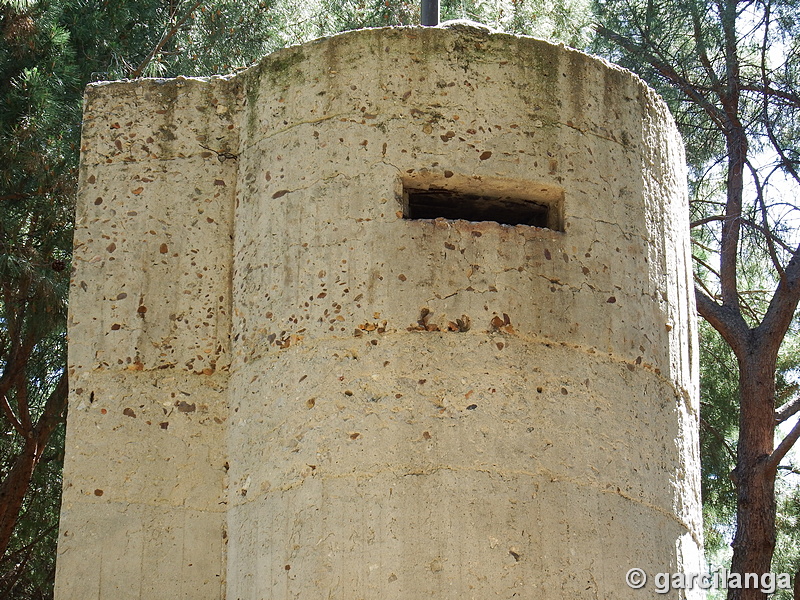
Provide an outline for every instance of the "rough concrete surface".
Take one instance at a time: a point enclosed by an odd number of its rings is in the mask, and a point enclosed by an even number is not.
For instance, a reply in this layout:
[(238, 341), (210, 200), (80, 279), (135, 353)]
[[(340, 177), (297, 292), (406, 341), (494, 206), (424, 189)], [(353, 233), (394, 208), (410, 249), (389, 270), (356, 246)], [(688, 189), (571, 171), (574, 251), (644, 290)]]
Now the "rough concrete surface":
[[(70, 324), (71, 399), (57, 582), (57, 599), (339, 599), (642, 598), (623, 579), (632, 566), (656, 572), (699, 571), (701, 538), (697, 428), (697, 359), (682, 144), (664, 103), (634, 75), (594, 58), (543, 41), (461, 27), (362, 30), (279, 51), (234, 77), (97, 84), (87, 89)], [(466, 195), (519, 206), (533, 202), (547, 212), (545, 227), (459, 220), (405, 218), (416, 191)], [(675, 590), (667, 598), (695, 597)]]

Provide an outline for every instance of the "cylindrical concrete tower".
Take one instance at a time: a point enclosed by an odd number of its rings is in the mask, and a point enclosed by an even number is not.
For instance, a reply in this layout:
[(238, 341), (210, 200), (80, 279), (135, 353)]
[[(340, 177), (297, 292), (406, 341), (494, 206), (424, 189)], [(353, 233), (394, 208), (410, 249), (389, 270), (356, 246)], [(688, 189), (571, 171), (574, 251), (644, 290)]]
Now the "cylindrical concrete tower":
[[(232, 78), (157, 80), (95, 85), (87, 89), (70, 324), (70, 406), (56, 597), (60, 600), (223, 600), (436, 600), (644, 598), (625, 584), (625, 573), (636, 566), (648, 573), (699, 571), (701, 542), (694, 314), (682, 145), (665, 104), (634, 75), (584, 54), (537, 40), (461, 26), (362, 30), (283, 50)], [(666, 598), (692, 597), (676, 590)]]
[(278, 52), (242, 77), (245, 92), (234, 239), (228, 582), (230, 599), (301, 598), (437, 599), (638, 597), (623, 581), (631, 566), (650, 572), (696, 570), (700, 540), (692, 284), (687, 248), (686, 186), (681, 142), (664, 103), (632, 74), (564, 47), (458, 25), (448, 30), (365, 30)]

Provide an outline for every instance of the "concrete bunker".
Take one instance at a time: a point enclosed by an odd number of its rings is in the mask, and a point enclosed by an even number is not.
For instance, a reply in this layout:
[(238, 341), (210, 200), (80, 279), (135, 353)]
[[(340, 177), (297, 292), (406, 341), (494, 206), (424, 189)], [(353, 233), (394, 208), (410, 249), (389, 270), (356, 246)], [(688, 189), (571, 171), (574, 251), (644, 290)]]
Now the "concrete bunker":
[(596, 59), (546, 42), (461, 27), (362, 30), (282, 50), (232, 78), (149, 80), (92, 85), (86, 98), (70, 321), (70, 403), (56, 597), (125, 600), (322, 597), (419, 600), (525, 596), (533, 600), (641, 597), (623, 583), (631, 566), (655, 573), (701, 570), (694, 314), (681, 142), (664, 103), (634, 75)]

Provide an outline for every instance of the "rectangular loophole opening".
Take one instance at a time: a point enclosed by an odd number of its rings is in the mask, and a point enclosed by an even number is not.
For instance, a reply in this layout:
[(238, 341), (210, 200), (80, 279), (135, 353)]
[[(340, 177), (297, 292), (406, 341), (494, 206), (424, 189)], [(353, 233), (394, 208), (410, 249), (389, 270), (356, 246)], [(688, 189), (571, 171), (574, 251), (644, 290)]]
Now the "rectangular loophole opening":
[(435, 183), (431, 184), (414, 179), (403, 183), (403, 217), (410, 220), (443, 218), (450, 220), (461, 220), (473, 222), (492, 222), (513, 226), (521, 225), (563, 231), (561, 215), (563, 192), (559, 187), (538, 185), (528, 182), (524, 192), (517, 190), (506, 182), (502, 185), (476, 185), (472, 182), (461, 189), (457, 187), (440, 187)]

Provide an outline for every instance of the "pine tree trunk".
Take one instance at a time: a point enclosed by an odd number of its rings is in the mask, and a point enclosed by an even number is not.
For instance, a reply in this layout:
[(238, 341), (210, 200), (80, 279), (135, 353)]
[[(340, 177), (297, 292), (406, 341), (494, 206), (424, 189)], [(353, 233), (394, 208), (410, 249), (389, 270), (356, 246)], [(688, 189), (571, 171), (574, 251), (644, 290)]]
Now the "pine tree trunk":
[[(772, 558), (775, 547), (775, 530), (776, 508), (774, 489), (775, 471), (767, 463), (774, 446), (774, 426), (775, 363), (762, 353), (751, 349), (746, 356), (739, 358), (740, 376), (740, 433), (734, 478), (737, 486), (737, 528), (734, 540), (731, 573), (741, 573), (743, 586), (746, 572), (758, 574), (759, 582), (762, 574), (770, 571)], [(727, 600), (763, 600), (768, 596), (753, 587), (749, 589), (728, 589)]]
[(68, 377), (65, 370), (48, 398), (38, 422), (30, 429), (25, 432), (24, 444), (13, 465), (0, 484), (0, 557), (4, 556), (9, 544), (34, 472), (55, 428), (63, 421), (68, 399)]
[(21, 509), (22, 504), (29, 487), (38, 456), (36, 439), (32, 436), (26, 440), (23, 450), (17, 457), (11, 469), (0, 484), (0, 558), (4, 555), (12, 537), (15, 525)]
[(795, 574), (794, 581), (794, 587), (793, 594), (794, 600), (800, 600), (800, 570)]

